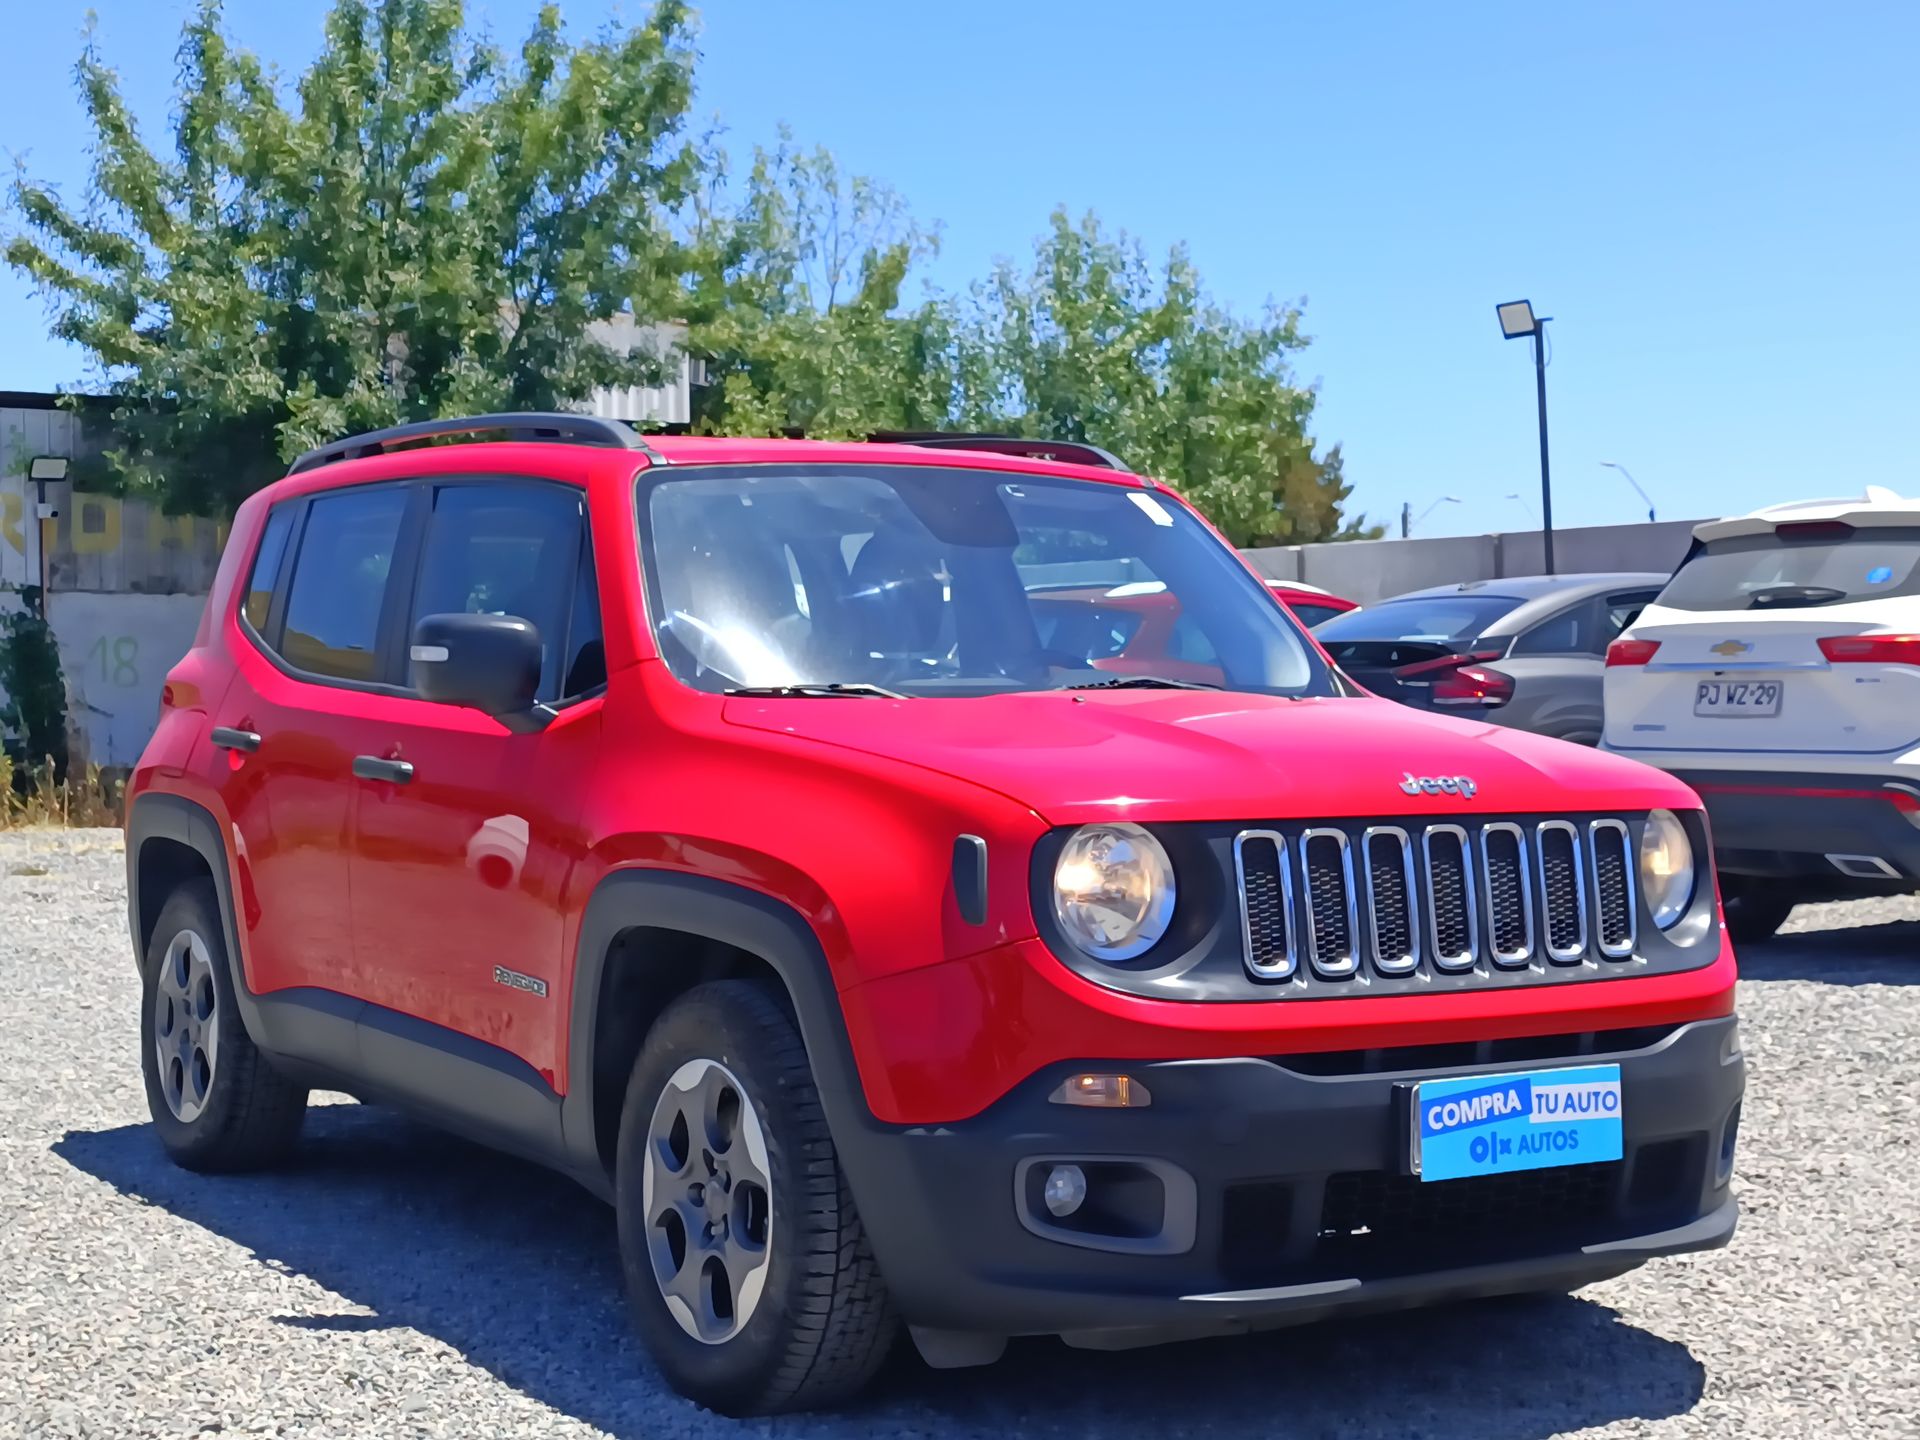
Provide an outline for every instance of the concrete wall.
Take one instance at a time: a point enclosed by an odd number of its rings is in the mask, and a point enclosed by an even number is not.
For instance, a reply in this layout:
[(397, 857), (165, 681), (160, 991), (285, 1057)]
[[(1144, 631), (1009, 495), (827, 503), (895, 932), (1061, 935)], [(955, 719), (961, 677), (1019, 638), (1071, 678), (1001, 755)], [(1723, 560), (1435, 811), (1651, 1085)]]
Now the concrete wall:
[[(1255, 549), (1246, 552), (1256, 569), (1272, 578), (1308, 582), (1364, 604), (1420, 588), (1472, 579), (1544, 574), (1544, 546), (1540, 531), (1467, 536), (1345, 542)], [(1555, 530), (1556, 570), (1561, 573), (1596, 571), (1671, 571), (1686, 554), (1695, 520)]]
[(166, 674), (190, 647), (206, 598), (195, 594), (146, 595), (56, 591), (49, 599), (48, 618), (55, 635), (67, 684), (70, 721), (85, 734), (88, 761), (105, 766), (131, 766), (138, 758), (158, 718), (161, 690)]

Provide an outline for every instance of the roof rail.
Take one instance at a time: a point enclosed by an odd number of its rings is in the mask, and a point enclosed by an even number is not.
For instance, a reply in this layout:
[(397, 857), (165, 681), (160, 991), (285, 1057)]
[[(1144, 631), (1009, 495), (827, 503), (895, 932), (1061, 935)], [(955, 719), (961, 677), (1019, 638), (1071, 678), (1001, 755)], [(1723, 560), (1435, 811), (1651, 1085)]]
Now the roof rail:
[(935, 448), (961, 449), (1086, 465), (1125, 471), (1129, 468), (1111, 452), (1089, 443), (1065, 440), (1032, 439), (998, 434), (906, 431), (883, 431), (869, 434), (870, 442), (907, 444)]
[(519, 412), (417, 422), (348, 437), (308, 451), (295, 460), (287, 473), (296, 474), (336, 461), (371, 457), (398, 446), (445, 437), (502, 432), (510, 439), (520, 441), (558, 441), (641, 451), (657, 464), (661, 459), (633, 428), (621, 422), (595, 416), (554, 412)]

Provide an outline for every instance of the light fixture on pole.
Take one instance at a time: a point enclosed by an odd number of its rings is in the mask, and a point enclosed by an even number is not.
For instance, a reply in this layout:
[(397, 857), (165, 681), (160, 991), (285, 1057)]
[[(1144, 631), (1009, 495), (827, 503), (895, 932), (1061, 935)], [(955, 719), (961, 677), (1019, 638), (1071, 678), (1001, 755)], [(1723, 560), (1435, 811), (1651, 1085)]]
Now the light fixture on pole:
[(1436, 509), (1440, 504), (1451, 503), (1456, 504), (1463, 503), (1459, 497), (1447, 495), (1434, 500), (1417, 518), (1413, 515), (1411, 502), (1403, 502), (1401, 517), (1402, 538), (1410, 538), (1414, 528)]
[(1600, 461), (1602, 468), (1611, 468), (1618, 471), (1647, 505), (1649, 522), (1656, 522), (1656, 516), (1654, 502), (1624, 465), (1611, 461)]
[(46, 616), (49, 573), (46, 536), (52, 522), (58, 519), (58, 508), (47, 499), (47, 485), (66, 481), (70, 462), (66, 457), (40, 456), (30, 460), (29, 477), (36, 487), (35, 524), (32, 528), (37, 538), (38, 565), (37, 610), (42, 621)]
[(1504, 339), (1531, 337), (1534, 343), (1539, 425), (1542, 502), (1541, 508), (1545, 574), (1555, 574), (1545, 377), (1544, 326), (1552, 317), (1536, 316), (1528, 300), (1497, 304), (1496, 311)]

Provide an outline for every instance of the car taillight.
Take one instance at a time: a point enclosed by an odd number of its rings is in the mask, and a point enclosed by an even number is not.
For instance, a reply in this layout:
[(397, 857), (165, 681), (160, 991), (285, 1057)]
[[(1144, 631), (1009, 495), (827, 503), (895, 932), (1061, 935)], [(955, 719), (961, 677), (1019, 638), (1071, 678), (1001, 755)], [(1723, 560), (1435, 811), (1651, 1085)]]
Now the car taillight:
[(1478, 662), (1500, 658), (1500, 650), (1489, 649), (1438, 657), (1401, 666), (1391, 671), (1394, 681), (1417, 686), (1430, 686), (1430, 700), (1435, 704), (1455, 706), (1497, 706), (1507, 702), (1515, 691), (1512, 678), (1499, 671), (1483, 668)]
[(1647, 665), (1660, 647), (1660, 641), (1622, 638), (1612, 641), (1607, 650), (1605, 662), (1607, 667)]
[(1476, 665), (1467, 664), (1434, 679), (1430, 698), (1435, 705), (1495, 707), (1507, 703), (1514, 693), (1514, 680), (1501, 671)]
[(1902, 634), (1898, 635), (1864, 635), (1823, 637), (1818, 642), (1819, 649), (1828, 661), (1834, 663), (1868, 663), (1920, 665), (1920, 635)]

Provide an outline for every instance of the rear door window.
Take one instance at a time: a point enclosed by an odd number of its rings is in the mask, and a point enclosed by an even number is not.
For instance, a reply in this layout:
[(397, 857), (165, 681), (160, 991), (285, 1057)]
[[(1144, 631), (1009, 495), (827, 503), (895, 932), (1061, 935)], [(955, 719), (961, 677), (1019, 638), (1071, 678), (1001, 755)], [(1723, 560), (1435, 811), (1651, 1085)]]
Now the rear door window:
[(292, 579), (279, 651), (290, 666), (315, 676), (366, 683), (381, 680), (379, 646), (380, 625), (390, 572), (410, 492), (402, 485), (357, 488), (319, 495), (310, 502)]
[(1651, 589), (1607, 596), (1606, 628), (1602, 638), (1601, 651), (1636, 621), (1644, 608), (1656, 598), (1659, 592)]
[(1774, 532), (1712, 540), (1692, 553), (1658, 597), (1662, 607), (1693, 611), (1758, 610), (1802, 608), (1920, 594), (1920, 527), (1853, 527), (1843, 523), (1810, 522), (1784, 525)]
[(1516, 637), (1509, 653), (1518, 656), (1598, 654), (1605, 647), (1599, 639), (1604, 619), (1601, 600), (1595, 598), (1578, 603), (1539, 622)]

